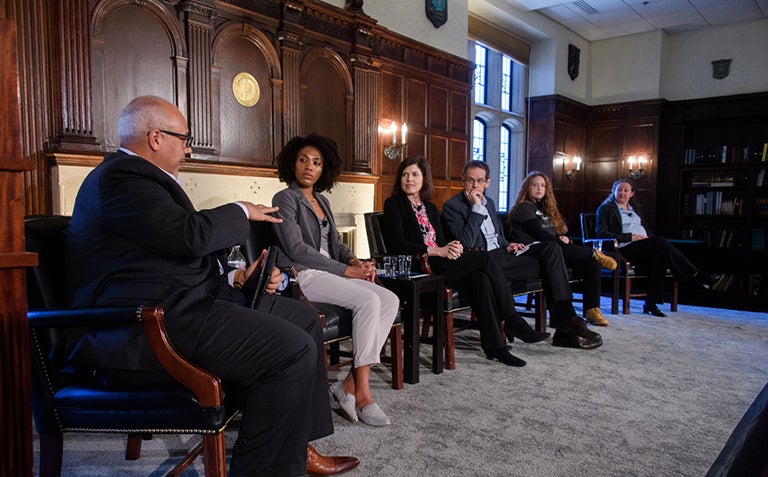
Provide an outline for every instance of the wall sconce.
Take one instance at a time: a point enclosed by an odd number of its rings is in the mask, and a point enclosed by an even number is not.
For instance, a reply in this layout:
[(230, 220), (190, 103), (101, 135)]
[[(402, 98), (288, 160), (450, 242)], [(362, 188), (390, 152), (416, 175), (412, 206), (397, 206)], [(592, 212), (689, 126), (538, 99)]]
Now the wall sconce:
[[(646, 157), (642, 155), (636, 156), (629, 156), (627, 159), (628, 165), (629, 177), (636, 179), (640, 178), (645, 177), (644, 165), (646, 161)], [(637, 162), (637, 169), (634, 169), (634, 165), (635, 159)]]
[(573, 156), (571, 163), (571, 169), (566, 172), (566, 178), (571, 179), (575, 176), (576, 172), (580, 171), (581, 169), (582, 160), (580, 156), (576, 155), (577, 156)]
[(384, 154), (388, 159), (393, 160), (403, 157), (406, 144), (407, 144), (407, 126), (404, 122), (401, 128), (401, 143), (397, 142), (397, 124), (392, 120), (389, 130), (392, 136), (392, 143), (384, 148)]

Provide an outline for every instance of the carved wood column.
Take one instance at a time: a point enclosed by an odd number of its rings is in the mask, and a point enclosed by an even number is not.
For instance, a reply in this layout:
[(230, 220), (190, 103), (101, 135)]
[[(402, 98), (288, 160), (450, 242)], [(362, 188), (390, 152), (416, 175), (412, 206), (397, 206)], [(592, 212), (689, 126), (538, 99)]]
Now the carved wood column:
[(42, 146), (49, 138), (54, 115), (50, 106), (60, 101), (59, 86), (50, 78), (57, 77), (57, 64), (55, 46), (58, 41), (52, 31), (54, 14), (58, 9), (54, 0), (7, 0), (7, 18), (15, 22), (17, 34), (18, 52), (18, 88), (20, 99), (21, 149), (21, 157), (32, 159), (34, 167), (31, 171), (24, 173), (26, 213), (31, 214), (42, 214), (49, 213), (51, 209), (50, 186), (50, 176)]
[(280, 150), (284, 142), (289, 138), (301, 134), (301, 92), (300, 88), (301, 48), (304, 29), (300, 24), (303, 6), (289, 1), (284, 5), (282, 23), (278, 35), (281, 45), (281, 58), (283, 74), (283, 99), (282, 103), (284, 127), (282, 140), (276, 145), (275, 150)]
[(185, 14), (186, 37), (189, 60), (188, 71), (189, 111), (187, 115), (191, 133), (195, 138), (193, 146), (196, 152), (207, 154), (215, 154), (214, 148), (213, 105), (211, 81), (212, 62), (211, 55), (211, 37), (213, 29), (212, 19), (216, 16), (216, 10), (212, 1), (197, 0), (184, 2), (182, 8)]
[(0, 242), (0, 337), (0, 430), (0, 475), (29, 477), (33, 476), (31, 397), (29, 374), (29, 338), (26, 315), (27, 311), (25, 268), (36, 264), (36, 255), (25, 253), (24, 247), (23, 218), (25, 214), (24, 186), (23, 173), (32, 169), (33, 163), (31, 159), (22, 158), (20, 139), (17, 56), (14, 22), (2, 17), (5, 13), (0, 8), (0, 62), (3, 66), (0, 70), (0, 113), (3, 119), (0, 124), (0, 226), (3, 236)]
[(59, 73), (61, 108), (53, 110), (59, 115), (58, 120), (54, 118), (51, 135), (56, 143), (51, 144), (51, 149), (96, 151), (97, 140), (93, 134), (93, 126), (91, 92), (91, 71), (89, 41), (89, 16), (87, 0), (68, 0), (63, 2), (57, 2), (59, 10), (58, 23), (58, 32), (60, 55), (60, 66)]
[(368, 24), (362, 23), (355, 25), (355, 42), (350, 59), (353, 71), (354, 91), (354, 107), (353, 130), (349, 132), (353, 142), (351, 149), (353, 152), (349, 169), (356, 172), (372, 173), (375, 159), (377, 140), (379, 114), (378, 109), (380, 68), (381, 62), (374, 54), (372, 48), (373, 40), (370, 29), (373, 23)]

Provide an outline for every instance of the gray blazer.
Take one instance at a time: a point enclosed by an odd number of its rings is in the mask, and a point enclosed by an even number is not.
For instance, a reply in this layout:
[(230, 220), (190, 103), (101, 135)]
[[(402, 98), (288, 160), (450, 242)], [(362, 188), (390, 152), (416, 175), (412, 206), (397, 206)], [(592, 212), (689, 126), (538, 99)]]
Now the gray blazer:
[(324, 270), (337, 275), (343, 276), (347, 266), (347, 261), (354, 256), (353, 252), (341, 241), (328, 199), (319, 193), (314, 193), (330, 224), (329, 247), (330, 259), (320, 253), (321, 236), (318, 218), (309, 202), (295, 182), (287, 188), (277, 193), (273, 198), (273, 206), (280, 207), (275, 216), (283, 219), (282, 223), (273, 225), (274, 232), (282, 253), (277, 258), (277, 267), (293, 267), (297, 270), (310, 269)]

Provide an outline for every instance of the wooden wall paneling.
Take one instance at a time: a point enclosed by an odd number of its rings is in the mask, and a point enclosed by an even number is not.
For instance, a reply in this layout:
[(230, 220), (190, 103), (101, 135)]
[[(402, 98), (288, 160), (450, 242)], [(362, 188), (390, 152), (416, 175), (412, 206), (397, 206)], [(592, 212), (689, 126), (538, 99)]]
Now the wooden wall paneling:
[(57, 4), (59, 11), (58, 17), (53, 24), (58, 29), (60, 58), (60, 90), (51, 87), (51, 93), (61, 97), (61, 109), (52, 111), (54, 120), (51, 132), (51, 149), (74, 151), (95, 151), (98, 145), (93, 129), (91, 94), (91, 70), (89, 46), (90, 42), (88, 4), (88, 0), (69, 0), (61, 2), (50, 2)]
[[(406, 113), (406, 79), (403, 71), (393, 69), (384, 65), (380, 74), (380, 82), (381, 86), (378, 99), (379, 107), (379, 117), (377, 123), (378, 127), (376, 155), (381, 166), (376, 173), (383, 176), (395, 174), (400, 161), (387, 159), (384, 155), (384, 149), (391, 144), (392, 138), (390, 130), (391, 121), (395, 121), (400, 128)], [(414, 124), (409, 122), (409, 131), (408, 144), (406, 154), (413, 154), (414, 146), (418, 149), (415, 142)]]
[(448, 164), (449, 142), (448, 137), (434, 134), (428, 136), (427, 160), (429, 159), (433, 180), (446, 180), (448, 172)]
[[(274, 97), (280, 93), (273, 92), (275, 74), (279, 75), (278, 57), (267, 38), (257, 30), (241, 24), (227, 26), (217, 35), (213, 53), (218, 73), (217, 83), (218, 111), (218, 152), (221, 160), (267, 167), (272, 164), (276, 153), (273, 140), (273, 130), (278, 127), (275, 121), (275, 110)], [(258, 101), (252, 105), (243, 105), (235, 99), (233, 81), (240, 72), (251, 75), (258, 85), (259, 93)]]
[(213, 114), (213, 101), (212, 97), (215, 93), (212, 87), (212, 66), (211, 49), (213, 29), (213, 19), (216, 15), (216, 11), (213, 7), (198, 1), (185, 1), (182, 5), (189, 56), (188, 68), (181, 68), (182, 71), (188, 71), (187, 80), (187, 89), (189, 93), (189, 108), (186, 116), (190, 131), (194, 138), (193, 149), (196, 153), (214, 154), (216, 141)]
[(54, 123), (52, 117), (60, 117), (56, 109), (60, 101), (60, 86), (58, 40), (54, 27), (58, 20), (54, 18), (57, 9), (42, 0), (7, 0), (6, 5), (8, 19), (13, 21), (16, 26), (18, 49), (18, 88), (20, 100), (21, 148), (22, 157), (29, 158), (34, 162), (34, 169), (24, 172), (25, 198), (26, 210), (27, 214), (49, 213), (51, 206), (51, 201), (48, 192), (50, 188), (50, 178), (43, 149)]
[(446, 175), (448, 180), (457, 182), (461, 182), (464, 165), (467, 161), (469, 148), (468, 140), (465, 139), (451, 138), (449, 143), (448, 160), (448, 169)]
[[(3, 16), (0, 20), (0, 62), (3, 66), (0, 70), (0, 113), (3, 119), (0, 123), (0, 209), (0, 222), (2, 233), (0, 239), (0, 335), (0, 430), (0, 475), (28, 477), (33, 476), (31, 399), (29, 358), (30, 354), (27, 315), (25, 268), (37, 264), (36, 255), (24, 252), (23, 220), (25, 213), (25, 201), (23, 172), (31, 170), (34, 165), (32, 158), (22, 158), (18, 73), (17, 58), (16, 24)], [(5, 15), (5, 11), (0, 10), (0, 15)]]
[(529, 115), (527, 153), (527, 171), (538, 170), (550, 177), (554, 177), (554, 170), (553, 159), (555, 152), (555, 96), (545, 96), (541, 97), (529, 98)]
[(444, 132), (448, 132), (448, 123), (449, 93), (446, 87), (430, 84), (428, 92), (428, 127), (436, 131)]
[(405, 103), (407, 123), (410, 128), (417, 130), (427, 128), (427, 85), (426, 81), (420, 78), (411, 78), (407, 80), (406, 99), (406, 105)]
[(469, 134), (469, 113), (470, 109), (469, 100), (469, 95), (467, 91), (460, 92), (458, 91), (450, 91), (450, 120), (449, 129), (451, 133), (468, 136)]
[(381, 170), (380, 164), (384, 154), (378, 154), (379, 147), (378, 121), (379, 73), (359, 66), (359, 61), (353, 65), (353, 72), (355, 81), (353, 109), (354, 115), (353, 126), (350, 136), (354, 144), (350, 170), (355, 172), (370, 173)]
[[(348, 159), (351, 152), (348, 140), (351, 136), (352, 100), (352, 78), (342, 58), (335, 52), (326, 48), (310, 47), (305, 53), (301, 66), (301, 110), (302, 117), (301, 134), (306, 135), (312, 132), (335, 139), (342, 158)], [(349, 169), (349, 164), (345, 163), (345, 169)]]
[(151, 94), (161, 97), (177, 105), (181, 111), (187, 111), (186, 70), (186, 52), (185, 35), (179, 23), (167, 9), (152, 2), (145, 2), (140, 5), (114, 1), (106, 1), (98, 4), (93, 13), (91, 26), (92, 32), (91, 52), (92, 58), (94, 94), (93, 109), (95, 134), (101, 140), (103, 147), (110, 149), (118, 147), (117, 121), (121, 110), (136, 96)]

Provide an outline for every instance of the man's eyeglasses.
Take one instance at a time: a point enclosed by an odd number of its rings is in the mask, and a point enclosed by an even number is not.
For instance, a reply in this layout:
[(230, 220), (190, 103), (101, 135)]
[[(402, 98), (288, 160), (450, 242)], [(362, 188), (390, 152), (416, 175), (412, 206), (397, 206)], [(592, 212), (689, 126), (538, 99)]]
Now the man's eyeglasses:
[(475, 185), (481, 185), (487, 182), (487, 179), (479, 179), (469, 178), (465, 178), (464, 181), (465, 183)]
[(178, 138), (185, 142), (185, 147), (189, 149), (192, 145), (194, 139), (192, 135), (187, 134), (183, 134), (166, 130), (158, 129), (161, 133), (170, 135)]

